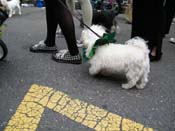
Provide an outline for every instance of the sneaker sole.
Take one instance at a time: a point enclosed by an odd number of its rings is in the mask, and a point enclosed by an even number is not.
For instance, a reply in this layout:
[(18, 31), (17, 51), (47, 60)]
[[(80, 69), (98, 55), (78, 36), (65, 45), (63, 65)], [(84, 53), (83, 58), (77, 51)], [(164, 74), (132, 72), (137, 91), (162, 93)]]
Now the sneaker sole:
[(30, 52), (37, 53), (56, 53), (58, 51), (56, 50), (34, 50), (30, 48)]
[(57, 62), (60, 63), (75, 64), (82, 64), (82, 61), (68, 61), (57, 59), (55, 59), (52, 55), (52, 59)]

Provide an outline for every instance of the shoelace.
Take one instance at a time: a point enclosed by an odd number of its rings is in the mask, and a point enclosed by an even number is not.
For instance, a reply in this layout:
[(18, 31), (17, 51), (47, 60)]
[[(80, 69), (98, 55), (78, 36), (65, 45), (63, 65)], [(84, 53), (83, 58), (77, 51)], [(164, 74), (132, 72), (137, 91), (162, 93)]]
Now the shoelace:
[(61, 59), (66, 55), (64, 54), (68, 53), (68, 50), (66, 49), (62, 50), (60, 50), (57, 54), (56, 52), (56, 57), (58, 58), (62, 58)]

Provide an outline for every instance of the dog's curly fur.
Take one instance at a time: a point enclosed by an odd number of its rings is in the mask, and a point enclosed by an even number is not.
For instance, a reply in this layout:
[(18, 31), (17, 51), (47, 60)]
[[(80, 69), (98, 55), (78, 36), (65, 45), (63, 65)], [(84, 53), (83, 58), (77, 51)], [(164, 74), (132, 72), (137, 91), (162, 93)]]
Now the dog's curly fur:
[[(122, 88), (127, 89), (129, 89), (135, 86), (139, 89), (143, 89), (148, 81), (148, 75), (150, 71), (150, 67), (149, 52), (148, 48), (146, 44), (146, 41), (139, 37), (135, 37), (135, 38), (129, 40), (124, 43), (126, 44), (118, 44), (112, 43), (100, 46), (96, 49), (95, 55), (89, 60), (90, 66), (89, 71), (90, 75), (95, 75), (99, 74), (108, 75), (116, 73), (120, 73), (125, 74), (127, 79), (127, 83), (122, 83)], [(89, 53), (95, 42), (99, 38), (89, 30), (87, 29), (82, 30), (81, 39), (83, 42), (84, 46), (86, 49), (86, 55), (87, 57)], [(101, 26), (98, 25), (95, 25), (91, 26), (92, 31), (93, 30), (98, 34), (101, 36), (105, 33), (105, 28)]]

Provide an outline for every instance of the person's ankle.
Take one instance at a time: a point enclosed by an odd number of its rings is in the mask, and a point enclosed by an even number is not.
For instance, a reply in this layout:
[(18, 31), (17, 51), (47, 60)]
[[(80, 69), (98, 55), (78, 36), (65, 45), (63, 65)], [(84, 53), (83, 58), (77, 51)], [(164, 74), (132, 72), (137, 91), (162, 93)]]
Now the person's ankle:
[(156, 47), (154, 47), (151, 51), (151, 53), (150, 51), (151, 56), (156, 56), (156, 50), (157, 52)]
[(72, 56), (76, 56), (79, 55), (79, 52), (75, 53), (71, 53), (70, 51), (70, 55)]
[(159, 61), (161, 58), (163, 54), (162, 52), (156, 52), (156, 55), (155, 56), (150, 53), (149, 56), (151, 62), (155, 61)]
[[(45, 40), (44, 42), (47, 47), (54, 47), (56, 44), (53, 42), (49, 42)], [(53, 43), (54, 43), (54, 44), (53, 45)]]

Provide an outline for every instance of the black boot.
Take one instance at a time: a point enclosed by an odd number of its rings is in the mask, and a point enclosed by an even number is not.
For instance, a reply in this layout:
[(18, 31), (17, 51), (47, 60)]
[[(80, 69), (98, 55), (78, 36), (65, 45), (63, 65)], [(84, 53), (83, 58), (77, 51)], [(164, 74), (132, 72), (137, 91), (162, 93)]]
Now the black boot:
[(156, 55), (155, 56), (151, 55), (151, 54), (150, 52), (149, 56), (151, 62), (158, 61), (160, 60), (163, 54), (161, 51), (160, 53), (156, 53)]

